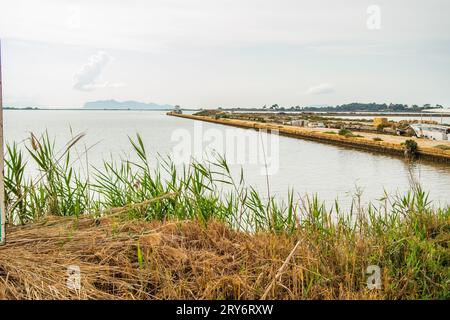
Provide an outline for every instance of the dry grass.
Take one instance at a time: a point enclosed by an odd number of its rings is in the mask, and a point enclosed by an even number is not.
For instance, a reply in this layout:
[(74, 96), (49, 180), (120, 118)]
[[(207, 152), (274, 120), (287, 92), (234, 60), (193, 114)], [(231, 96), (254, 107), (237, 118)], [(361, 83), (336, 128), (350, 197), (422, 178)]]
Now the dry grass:
[[(206, 229), (196, 221), (146, 222), (141, 220), (121, 221), (116, 218), (101, 219), (83, 218), (56, 218), (52, 217), (27, 226), (11, 227), (8, 231), (8, 244), (0, 249), (0, 299), (259, 299), (269, 287), (267, 299), (369, 299), (386, 297), (387, 291), (370, 291), (365, 288), (364, 270), (358, 268), (366, 264), (369, 245), (364, 239), (358, 239), (353, 243), (329, 243), (334, 249), (324, 254), (312, 234), (290, 236), (261, 233), (255, 235), (234, 231), (218, 222), (211, 222)], [(82, 287), (79, 292), (66, 288), (68, 265), (78, 265), (81, 270)], [(300, 243), (291, 258), (283, 265), (296, 243)], [(277, 274), (276, 283), (271, 285)], [(142, 261), (137, 257), (142, 255)]]
[(442, 145), (437, 145), (434, 147), (445, 151), (450, 150), (450, 146), (449, 145), (445, 145), (441, 144)]

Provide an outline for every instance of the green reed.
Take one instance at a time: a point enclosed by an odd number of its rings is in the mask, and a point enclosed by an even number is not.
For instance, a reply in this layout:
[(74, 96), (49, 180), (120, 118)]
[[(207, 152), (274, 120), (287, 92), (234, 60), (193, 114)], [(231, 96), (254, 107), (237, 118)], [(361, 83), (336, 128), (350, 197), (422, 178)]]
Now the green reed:
[[(392, 227), (408, 218), (411, 223), (419, 216), (440, 213), (447, 215), (449, 208), (433, 209), (427, 195), (419, 185), (412, 186), (412, 190), (403, 197), (386, 195), (383, 205), (376, 207), (371, 204), (362, 209), (358, 195), (348, 212), (342, 212), (338, 202), (332, 208), (328, 208), (316, 197), (294, 197), (294, 190), (289, 190), (286, 201), (279, 201), (274, 197), (264, 197), (255, 188), (246, 185), (242, 169), (238, 177), (234, 176), (226, 160), (218, 154), (212, 160), (201, 163), (194, 160), (188, 165), (176, 166), (171, 159), (158, 156), (149, 158), (141, 136), (129, 140), (138, 158), (135, 162), (125, 159), (104, 161), (101, 168), (92, 168), (86, 162), (87, 174), (80, 171), (80, 157), (75, 159), (72, 148), (84, 135), (77, 135), (61, 150), (55, 151), (55, 142), (45, 133), (39, 138), (33, 135), (25, 147), (20, 149), (17, 143), (7, 144), (5, 176), (7, 210), (9, 221), (13, 223), (25, 223), (46, 215), (65, 216), (87, 214), (143, 202), (170, 193), (172, 197), (163, 199), (136, 210), (130, 210), (130, 214), (144, 219), (197, 219), (206, 223), (212, 219), (217, 219), (246, 230), (269, 230), (277, 232), (292, 232), (300, 226), (311, 226), (328, 231), (332, 225), (342, 224), (352, 228), (364, 226), (373, 230), (383, 230), (386, 225)], [(31, 177), (25, 174), (26, 168), (32, 165), (36, 167), (39, 174)]]
[[(251, 232), (270, 232), (287, 235), (298, 236), (300, 232), (316, 242), (329, 264), (336, 260), (335, 255), (339, 252), (350, 261), (364, 252), (365, 264), (335, 265), (346, 275), (352, 267), (352, 273), (364, 273), (366, 264), (382, 265), (390, 278), (399, 280), (390, 282), (388, 289), (393, 292), (406, 291), (409, 296), (449, 298), (450, 260), (449, 245), (450, 223), (450, 207), (434, 207), (420, 185), (412, 184), (410, 192), (403, 196), (386, 194), (378, 204), (361, 205), (360, 193), (355, 195), (355, 201), (349, 210), (342, 210), (337, 200), (332, 208), (328, 208), (315, 196), (296, 197), (293, 190), (289, 190), (286, 200), (280, 201), (273, 197), (262, 196), (255, 188), (246, 185), (243, 170), (237, 175), (232, 173), (226, 160), (219, 155), (203, 163), (194, 160), (188, 165), (176, 166), (170, 158), (158, 156), (149, 157), (140, 136), (129, 139), (138, 160), (134, 161), (126, 159), (104, 161), (102, 167), (93, 168), (84, 162), (85, 172), (80, 169), (81, 155), (74, 156), (74, 146), (82, 139), (83, 135), (74, 136), (63, 149), (56, 151), (54, 143), (46, 133), (39, 138), (33, 135), (22, 149), (17, 143), (7, 144), (5, 176), (7, 219), (10, 224), (24, 224), (48, 215), (63, 216), (78, 216), (83, 214), (106, 215), (114, 208), (124, 207), (129, 219), (186, 220), (195, 220), (206, 226), (211, 220), (221, 221), (236, 229)], [(37, 169), (37, 174), (31, 176), (25, 172), (32, 167)]]

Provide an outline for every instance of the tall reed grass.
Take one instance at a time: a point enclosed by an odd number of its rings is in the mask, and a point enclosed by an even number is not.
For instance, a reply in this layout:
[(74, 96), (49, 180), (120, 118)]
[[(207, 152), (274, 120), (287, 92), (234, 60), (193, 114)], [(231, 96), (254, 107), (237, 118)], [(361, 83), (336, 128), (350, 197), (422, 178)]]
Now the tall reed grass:
[[(268, 232), (285, 236), (297, 236), (300, 232), (313, 240), (327, 260), (325, 264), (342, 263), (335, 256), (343, 255), (347, 263), (341, 266), (343, 272), (349, 272), (348, 268), (353, 268), (349, 274), (363, 273), (367, 265), (382, 265), (388, 273), (387, 278), (409, 280), (389, 282), (390, 290), (405, 290), (415, 297), (450, 298), (450, 258), (449, 247), (450, 223), (450, 207), (434, 207), (429, 200), (428, 195), (418, 184), (412, 184), (410, 192), (403, 196), (386, 195), (379, 206), (371, 205), (364, 206), (357, 200), (349, 210), (342, 210), (337, 200), (332, 208), (328, 208), (316, 197), (294, 197), (294, 191), (290, 190), (286, 201), (279, 201), (274, 197), (265, 198), (253, 187), (246, 185), (243, 171), (238, 175), (232, 173), (225, 159), (219, 155), (211, 161), (203, 163), (193, 161), (188, 165), (177, 167), (169, 158), (159, 157), (150, 158), (139, 135), (129, 140), (139, 161), (104, 161), (102, 167), (92, 168), (86, 163), (85, 172), (80, 172), (79, 157), (73, 157), (72, 147), (84, 137), (78, 134), (61, 150), (55, 152), (55, 144), (46, 133), (39, 138), (33, 135), (25, 147), (20, 148), (17, 142), (7, 145), (5, 177), (7, 210), (7, 219), (10, 224), (26, 224), (47, 215), (64, 216), (79, 216), (85, 214), (97, 216), (113, 213), (118, 208), (130, 218), (165, 221), (170, 220), (196, 220), (207, 228), (208, 223), (219, 221), (237, 230), (253, 233)], [(357, 264), (355, 254), (362, 250), (367, 258), (364, 265)], [(32, 177), (24, 173), (29, 165), (37, 166), (39, 174)]]

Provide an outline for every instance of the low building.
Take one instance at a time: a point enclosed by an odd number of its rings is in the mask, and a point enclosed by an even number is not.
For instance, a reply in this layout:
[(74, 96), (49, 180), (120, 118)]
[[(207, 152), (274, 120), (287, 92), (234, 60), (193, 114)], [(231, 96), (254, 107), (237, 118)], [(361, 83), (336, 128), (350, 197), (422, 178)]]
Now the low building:
[(410, 126), (414, 131), (417, 137), (422, 137), (434, 140), (442, 140), (446, 141), (450, 140), (450, 127), (440, 125), (420, 124), (411, 124)]
[(172, 113), (177, 114), (182, 114), (182, 110), (181, 110), (180, 106), (176, 105), (172, 111)]
[(322, 122), (317, 122), (316, 127), (321, 128), (325, 128), (326, 127), (324, 123)]
[(288, 122), (289, 125), (303, 127), (308, 126), (309, 121), (307, 120), (300, 119), (298, 120), (293, 120)]
[(326, 127), (324, 123), (322, 122), (310, 122), (306, 125), (309, 127), (316, 128), (324, 128)]

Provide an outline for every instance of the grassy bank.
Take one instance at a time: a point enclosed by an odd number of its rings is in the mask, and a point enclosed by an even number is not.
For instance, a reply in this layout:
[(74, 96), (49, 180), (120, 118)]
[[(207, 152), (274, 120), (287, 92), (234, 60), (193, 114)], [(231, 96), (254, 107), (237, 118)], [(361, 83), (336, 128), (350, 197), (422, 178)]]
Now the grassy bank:
[[(16, 144), (8, 145), (5, 170), (8, 220), (8, 245), (0, 250), (0, 298), (120, 298), (257, 299), (264, 298), (287, 299), (381, 298), (386, 299), (449, 298), (450, 228), (450, 208), (433, 207), (424, 191), (416, 184), (406, 196), (387, 196), (382, 205), (361, 206), (358, 202), (348, 211), (341, 210), (337, 202), (333, 208), (327, 208), (315, 197), (296, 198), (291, 191), (286, 202), (263, 196), (245, 182), (243, 172), (237, 177), (231, 173), (226, 162), (220, 157), (209, 163), (192, 163), (180, 170), (169, 159), (148, 157), (141, 138), (129, 139), (140, 161), (104, 162), (102, 169), (79, 165), (84, 153), (73, 155), (73, 148), (83, 136), (76, 136), (63, 149), (56, 152), (48, 136), (38, 139), (33, 136), (24, 148)], [(65, 287), (65, 273), (68, 265), (79, 265), (83, 275), (81, 292), (74, 292)], [(381, 267), (382, 289), (371, 291), (366, 286), (366, 269), (370, 264)], [(28, 178), (24, 171), (32, 163), (40, 169), (38, 177)]]

